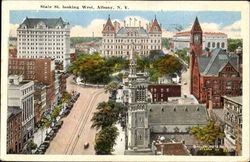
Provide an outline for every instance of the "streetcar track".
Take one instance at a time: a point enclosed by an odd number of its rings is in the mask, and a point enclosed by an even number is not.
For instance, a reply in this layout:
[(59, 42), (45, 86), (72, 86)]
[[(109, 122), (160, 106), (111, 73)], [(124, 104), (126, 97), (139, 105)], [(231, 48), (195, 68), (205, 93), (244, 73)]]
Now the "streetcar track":
[[(97, 94), (96, 95), (94, 99), (89, 107), (88, 111), (86, 115), (87, 115), (85, 119), (84, 118), (83, 122), (80, 127), (78, 134), (82, 134), (82, 133), (89, 118), (89, 114), (90, 115), (92, 110), (93, 110), (92, 108), (95, 102), (100, 94), (103, 93), (102, 91)], [(70, 154), (74, 154), (73, 153), (77, 144), (79, 140), (79, 138), (77, 137), (73, 144), (72, 149), (70, 153)]]
[[(71, 153), (72, 155), (72, 151), (73, 153), (75, 147), (74, 145), (78, 144), (77, 143), (77, 139), (76, 139), (78, 134), (82, 132), (82, 129), (80, 128), (84, 127), (82, 126), (84, 121), (86, 121), (83, 119), (85, 119), (84, 116), (89, 115), (90, 111), (91, 111), (91, 107), (96, 99), (96, 96), (100, 94), (101, 93), (103, 93), (96, 90), (98, 91), (96, 91), (91, 94), (95, 95), (91, 97), (90, 102), (85, 106), (87, 107), (85, 111), (84, 111), (80, 117), (79, 122), (78, 120), (77, 124), (74, 129), (73, 133), (65, 150), (65, 154)], [(86, 123), (87, 122), (85, 122), (84, 126)], [(76, 144), (75, 143), (76, 140)], [(73, 142), (73, 145), (72, 144)], [(71, 147), (72, 146), (74, 147)]]

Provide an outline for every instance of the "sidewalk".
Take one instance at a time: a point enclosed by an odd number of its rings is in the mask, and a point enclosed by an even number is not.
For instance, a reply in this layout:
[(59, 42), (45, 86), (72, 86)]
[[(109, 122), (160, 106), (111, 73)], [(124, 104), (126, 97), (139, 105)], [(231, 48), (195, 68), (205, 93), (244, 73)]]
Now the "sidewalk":
[(112, 154), (117, 155), (124, 155), (125, 147), (125, 131), (122, 130), (122, 128), (119, 123), (115, 125), (118, 129), (119, 134), (116, 140), (116, 145), (114, 147), (114, 152), (112, 152)]

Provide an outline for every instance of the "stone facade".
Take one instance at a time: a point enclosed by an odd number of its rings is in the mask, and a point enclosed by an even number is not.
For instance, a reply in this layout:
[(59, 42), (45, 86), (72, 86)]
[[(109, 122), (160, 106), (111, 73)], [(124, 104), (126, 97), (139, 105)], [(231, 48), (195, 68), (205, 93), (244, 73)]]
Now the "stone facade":
[(202, 53), (202, 30), (199, 23), (197, 17), (191, 31), (191, 55), (190, 59), (191, 77), (191, 92), (197, 99), (200, 103), (204, 103), (209, 104), (209, 100), (211, 100), (214, 108), (222, 108), (221, 96), (223, 95), (238, 96), (242, 94), (242, 79), (238, 70), (237, 56), (230, 56), (226, 51), (219, 48), (215, 49), (210, 53)]
[(63, 21), (62, 18), (51, 19), (37, 18), (29, 18), (25, 17), (27, 18), (22, 22), (17, 30), (17, 51), (18, 49), (17, 56), (19, 58), (50, 58), (54, 59), (58, 62), (62, 63), (64, 70), (69, 65), (70, 61), (70, 34), (69, 23)]
[[(128, 58), (129, 57), (131, 53), (130, 53), (132, 48), (135, 48), (134, 50), (137, 50), (139, 56), (147, 56), (149, 55), (151, 50), (161, 50), (162, 48), (162, 32), (161, 27), (155, 17), (154, 21), (149, 24), (148, 24), (146, 29), (141, 26), (142, 25), (136, 26), (129, 26), (125, 23), (123, 27), (122, 28), (118, 22), (116, 22), (112, 23), (110, 17), (109, 17), (106, 23), (103, 26), (102, 36), (103, 35), (102, 41), (101, 52), (104, 57), (111, 57), (111, 56)], [(130, 45), (134, 43), (133, 47)]]
[(11, 75), (10, 77), (9, 75), (8, 94), (8, 106), (19, 106), (22, 110), (22, 141), (24, 145), (25, 145), (30, 138), (32, 138), (34, 127), (34, 82), (32, 81), (24, 81), (22, 80), (22, 76), (15, 75)]
[[(227, 49), (227, 36), (225, 33), (215, 32), (203, 32), (203, 39), (202, 37), (203, 42), (202, 49), (205, 50), (203, 49), (207, 48), (211, 50), (218, 48)], [(174, 35), (172, 40), (173, 44), (173, 50), (175, 51), (185, 49), (189, 49), (190, 47), (190, 38), (191, 34), (189, 30), (188, 32), (181, 32)]]
[(242, 145), (242, 138), (241, 134), (242, 124), (242, 96), (234, 97), (223, 96), (224, 104), (224, 116), (225, 126), (224, 130), (225, 136), (224, 140), (225, 146), (229, 151), (236, 150), (236, 155), (241, 155)]

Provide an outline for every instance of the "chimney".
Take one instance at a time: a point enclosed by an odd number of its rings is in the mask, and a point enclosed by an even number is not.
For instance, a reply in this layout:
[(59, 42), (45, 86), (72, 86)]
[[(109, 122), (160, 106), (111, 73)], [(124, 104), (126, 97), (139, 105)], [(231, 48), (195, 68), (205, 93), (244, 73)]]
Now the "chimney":
[(126, 27), (126, 21), (124, 19), (124, 27)]

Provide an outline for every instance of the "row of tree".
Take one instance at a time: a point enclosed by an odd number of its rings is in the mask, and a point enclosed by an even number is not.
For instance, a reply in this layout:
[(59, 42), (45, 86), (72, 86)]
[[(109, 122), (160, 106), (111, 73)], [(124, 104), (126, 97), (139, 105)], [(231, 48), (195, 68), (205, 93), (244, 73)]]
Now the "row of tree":
[[(105, 84), (109, 83), (112, 79), (111, 74), (115, 72), (118, 72), (122, 70), (127, 70), (129, 67), (129, 60), (121, 57), (113, 57), (105, 58), (100, 56), (100, 55), (96, 53), (92, 55), (85, 54), (78, 56), (69, 69), (71, 73), (82, 78), (85, 83), (101, 84)], [(158, 77), (175, 72), (181, 70), (182, 65), (177, 57), (170, 55), (166, 55), (159, 51), (151, 51), (149, 57), (142, 57), (138, 56), (136, 57), (137, 61), (137, 70), (143, 72), (147, 71), (150, 75), (151, 81), (157, 81)], [(121, 74), (116, 79), (121, 81)]]
[(119, 135), (117, 127), (114, 125), (118, 122), (122, 120), (123, 115), (125, 112), (124, 106), (121, 104), (117, 103), (113, 101), (108, 101), (110, 102), (103, 102), (99, 104), (97, 108), (97, 112), (95, 112), (91, 120), (93, 122), (91, 127), (100, 130), (96, 135), (95, 142), (95, 146), (94, 146), (96, 154), (101, 155), (110, 155), (113, 150), (113, 146), (116, 144), (115, 141), (118, 135)]

